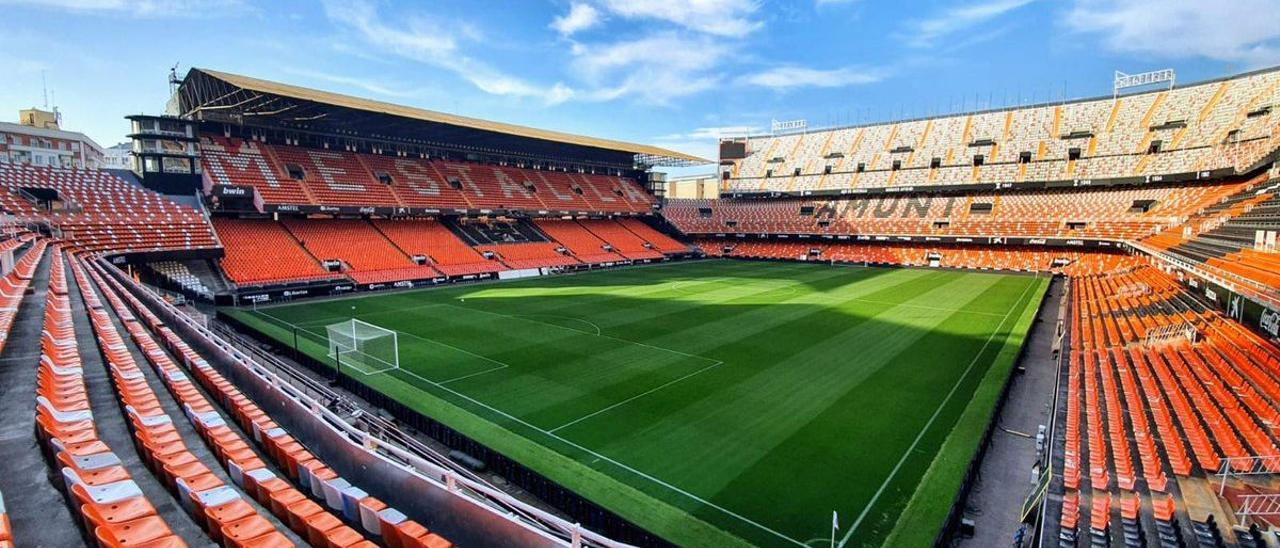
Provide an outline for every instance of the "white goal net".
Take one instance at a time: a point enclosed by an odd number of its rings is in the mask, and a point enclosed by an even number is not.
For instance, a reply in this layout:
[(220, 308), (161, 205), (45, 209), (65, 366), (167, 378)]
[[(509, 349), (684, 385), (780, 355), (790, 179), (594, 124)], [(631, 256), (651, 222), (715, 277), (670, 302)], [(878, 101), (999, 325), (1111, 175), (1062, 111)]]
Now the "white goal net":
[(326, 326), (329, 346), (329, 356), (342, 368), (352, 368), (369, 375), (390, 371), (399, 367), (398, 342), (397, 332), (356, 319), (346, 321)]

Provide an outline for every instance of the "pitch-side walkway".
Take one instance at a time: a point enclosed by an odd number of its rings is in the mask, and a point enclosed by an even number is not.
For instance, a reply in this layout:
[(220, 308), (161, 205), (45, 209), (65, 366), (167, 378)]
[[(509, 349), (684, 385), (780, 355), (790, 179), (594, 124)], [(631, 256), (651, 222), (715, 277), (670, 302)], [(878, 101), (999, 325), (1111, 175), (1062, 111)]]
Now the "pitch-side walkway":
[(1020, 525), (1021, 505), (1032, 488), (1032, 467), (1036, 459), (1036, 434), (1040, 425), (1048, 426), (1057, 375), (1057, 362), (1052, 347), (1056, 334), (1058, 314), (1065, 285), (1064, 278), (1055, 278), (1051, 284), (1025, 344), (1025, 354), (1017, 366), (1026, 372), (1013, 372), (1008, 400), (996, 420), (997, 428), (980, 469), (979, 478), (965, 503), (964, 518), (975, 521), (975, 537), (959, 540), (959, 545), (975, 547), (1011, 546)]

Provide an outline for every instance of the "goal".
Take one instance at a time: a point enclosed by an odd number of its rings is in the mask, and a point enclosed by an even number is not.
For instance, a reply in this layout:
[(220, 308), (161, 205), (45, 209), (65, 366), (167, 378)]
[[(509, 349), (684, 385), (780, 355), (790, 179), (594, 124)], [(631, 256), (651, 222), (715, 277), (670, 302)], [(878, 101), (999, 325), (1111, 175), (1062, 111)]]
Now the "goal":
[(349, 367), (368, 375), (381, 373), (399, 368), (398, 337), (395, 331), (353, 318), (347, 321), (326, 325), (329, 348), (329, 356), (340, 367)]

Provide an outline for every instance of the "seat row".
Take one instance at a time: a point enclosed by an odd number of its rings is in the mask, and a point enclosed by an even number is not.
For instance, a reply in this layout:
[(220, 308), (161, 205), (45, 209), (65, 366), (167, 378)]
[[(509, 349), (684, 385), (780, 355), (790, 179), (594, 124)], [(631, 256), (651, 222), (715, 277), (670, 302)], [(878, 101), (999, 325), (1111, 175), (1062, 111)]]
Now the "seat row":
[(37, 375), (36, 414), (37, 436), (43, 455), (57, 473), (55, 484), (63, 493), (70, 508), (91, 541), (100, 547), (151, 546), (181, 547), (187, 545), (158, 514), (153, 502), (148, 500), (114, 451), (99, 438), (96, 422), (91, 408), (73, 323), (63, 253), (56, 245), (52, 251), (41, 341), (41, 354)]
[[(1095, 511), (1110, 513), (1114, 500), (1168, 493), (1170, 507), (1185, 485), (1175, 491), (1171, 476), (1187, 482), (1202, 481), (1228, 464), (1232, 470), (1247, 471), (1256, 468), (1280, 473), (1280, 463), (1272, 460), (1253, 461), (1252, 455), (1273, 455), (1280, 451), (1273, 426), (1280, 415), (1280, 348), (1191, 297), (1173, 277), (1149, 265), (1140, 264), (1109, 272), (1073, 277), (1070, 288), (1072, 314), (1068, 334), (1071, 345), (1066, 359), (1062, 483), (1068, 497), (1095, 506)], [(1065, 535), (1075, 530), (1075, 517), (1065, 505), (1060, 523)], [(1192, 516), (1195, 531), (1217, 531), (1203, 516)]]
[[(362, 537), (380, 538), (387, 546), (445, 548), (451, 544), (341, 477), (224, 377), (198, 352), (116, 280), (97, 271), (93, 276), (119, 311), (136, 314), (139, 319), (129, 322), (129, 329), (135, 340), (146, 349), (146, 356), (165, 372), (165, 376), (199, 384), (212, 398), (212, 403), (202, 397), (196, 402), (200, 411), (187, 413), (198, 429), (204, 430), (208, 422), (220, 427), (218, 432), (208, 432), (204, 436), (226, 460), (227, 471), (242, 489), (313, 545), (341, 547), (371, 545)], [(213, 408), (215, 402), (258, 447), (257, 453), (251, 449), (223, 423)], [(277, 476), (255, 456), (259, 451), (283, 474)], [(237, 454), (252, 460), (235, 461)], [(159, 338), (153, 339), (147, 328)], [(175, 398), (183, 393), (175, 390)]]
[(217, 242), (207, 220), (194, 208), (179, 204), (159, 194), (100, 170), (61, 169), (48, 167), (0, 163), (0, 206), (23, 222), (42, 222), (59, 231), (63, 240), (81, 250), (131, 252), (182, 251), (217, 248)]
[[(146, 374), (137, 364), (81, 264), (76, 259), (71, 266), (90, 316), (90, 322), (121, 406), (127, 417), (136, 448), (144, 463), (202, 528), (213, 542), (230, 547), (249, 546), (293, 546), (292, 542), (242, 498), (239, 490), (220, 479), (188, 448), (184, 439), (148, 382)], [(185, 390), (174, 395), (188, 417), (197, 416), (204, 418), (203, 424), (212, 427), (197, 431), (208, 441), (228, 434), (214, 429), (220, 425), (204, 408), (191, 405), (199, 403), (198, 396), (172, 371), (159, 370), (162, 380), (168, 386), (180, 385)], [(126, 507), (120, 507), (115, 519), (124, 521), (135, 518)], [(131, 315), (120, 315), (127, 328), (132, 329), (136, 322)], [(251, 467), (255, 458), (247, 455), (240, 457), (240, 465)], [(154, 349), (142, 347), (143, 353), (150, 358)]]
[(710, 256), (814, 261), (905, 266), (930, 266), (986, 270), (1006, 270), (1036, 272), (1058, 272), (1070, 275), (1103, 272), (1136, 262), (1132, 256), (1118, 253), (1078, 251), (1027, 246), (997, 246), (949, 245), (945, 244), (927, 245), (899, 243), (856, 243), (823, 239), (804, 241), (716, 239), (699, 239), (694, 243)]

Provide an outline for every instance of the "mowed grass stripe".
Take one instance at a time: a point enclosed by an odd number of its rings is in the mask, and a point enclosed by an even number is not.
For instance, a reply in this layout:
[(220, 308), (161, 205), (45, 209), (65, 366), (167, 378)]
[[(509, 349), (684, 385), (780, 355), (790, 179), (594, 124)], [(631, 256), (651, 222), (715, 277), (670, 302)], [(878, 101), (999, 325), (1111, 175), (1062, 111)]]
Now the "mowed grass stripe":
[[(649, 400), (650, 412), (665, 417), (650, 426), (619, 420), (617, 431), (633, 432), (623, 440), (614, 442), (601, 452), (633, 463), (642, 470), (666, 466), (672, 476), (688, 478), (679, 485), (734, 509), (753, 500), (773, 501), (790, 499), (794, 485), (778, 482), (752, 485), (753, 496), (719, 495), (724, 486), (742, 477), (769, 477), (742, 473), (770, 454), (793, 467), (811, 465), (806, 455), (793, 453), (804, 448), (784, 443), (832, 404), (896, 358), (954, 313), (938, 313), (932, 317), (916, 316), (913, 330), (899, 323), (869, 320), (895, 311), (885, 306), (878, 314), (834, 332), (809, 334), (822, 341), (757, 371), (725, 367), (677, 388), (692, 404), (673, 412), (674, 401)], [(954, 290), (955, 281), (918, 294), (917, 300), (933, 300)], [(821, 486), (826, 480), (816, 475), (812, 486), (830, 505), (842, 501), (844, 493), (834, 496)], [(787, 514), (788, 508), (761, 509), (760, 514), (782, 523), (793, 521)], [(762, 352), (773, 336), (782, 339), (791, 335), (782, 329), (748, 350)], [(818, 327), (796, 322), (788, 326), (801, 332)], [(669, 453), (677, 450), (686, 457), (670, 464)], [(840, 463), (844, 451), (827, 451)], [(820, 521), (830, 516), (811, 513), (807, 517)], [(594, 447), (605, 440), (590, 439), (583, 442)], [(870, 431), (866, 438), (875, 439), (882, 432)], [(972, 354), (971, 346), (953, 348)], [(791, 471), (777, 470), (785, 476), (792, 476)], [(617, 412), (636, 410), (634, 405)]]
[[(510, 366), (487, 371), (439, 348), (422, 354), (424, 376), (437, 382), (471, 371), (486, 371), (440, 387), (402, 372), (363, 379), (416, 406), (426, 402), (397, 387), (406, 383), (433, 394), (753, 542), (768, 544), (808, 539), (828, 525), (832, 508), (849, 517), (858, 513), (888, 472), (891, 447), (907, 447), (919, 428), (898, 440), (884, 429), (923, 425), (965, 365), (1000, 319), (992, 311), (1008, 312), (1015, 304), (1003, 287), (1025, 288), (1025, 278), (949, 271), (834, 268), (825, 265), (728, 262), (704, 262), (310, 303), (269, 310), (282, 319), (306, 319), (318, 324), (348, 317), (353, 303), (358, 317), (443, 343)], [(603, 481), (569, 471), (563, 464), (435, 407), (448, 423), (672, 540), (686, 544), (724, 544), (698, 523), (669, 513)], [(915, 463), (912, 458), (878, 506), (904, 505), (912, 490), (897, 493), (896, 486)], [(958, 414), (947, 411), (930, 428), (944, 437)], [(937, 445), (928, 434), (919, 445), (925, 467)], [(874, 544), (883, 536), (879, 528), (865, 526), (856, 536)], [(971, 376), (979, 378), (988, 364), (981, 359)], [(956, 401), (973, 386), (958, 387)], [(276, 328), (273, 335), (287, 341), (287, 334)], [(570, 423), (552, 436), (544, 432)]]

